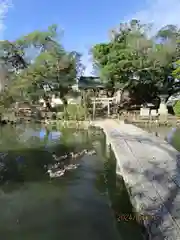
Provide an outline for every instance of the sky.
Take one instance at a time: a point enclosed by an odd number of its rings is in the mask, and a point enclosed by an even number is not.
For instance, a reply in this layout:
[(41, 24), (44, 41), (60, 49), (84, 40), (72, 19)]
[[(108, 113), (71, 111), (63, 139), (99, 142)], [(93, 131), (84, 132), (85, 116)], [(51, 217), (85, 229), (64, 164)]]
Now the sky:
[(91, 75), (92, 71), (92, 65), (91, 58), (89, 55), (89, 50), (94, 44), (106, 41), (109, 39), (109, 34), (110, 30), (118, 26), (119, 23), (133, 18), (141, 20), (145, 23), (154, 23), (154, 28), (156, 29), (168, 24), (176, 24), (180, 26), (180, 0), (106, 0), (104, 1), (96, 0), (20, 0), (0, 0), (0, 39), (6, 39), (13, 40), (19, 37), (35, 30), (46, 30), (48, 26), (55, 23), (59, 26), (63, 33), (61, 39), (64, 46), (67, 50), (74, 50), (83, 54), (82, 60), (84, 65), (86, 66), (85, 75)]

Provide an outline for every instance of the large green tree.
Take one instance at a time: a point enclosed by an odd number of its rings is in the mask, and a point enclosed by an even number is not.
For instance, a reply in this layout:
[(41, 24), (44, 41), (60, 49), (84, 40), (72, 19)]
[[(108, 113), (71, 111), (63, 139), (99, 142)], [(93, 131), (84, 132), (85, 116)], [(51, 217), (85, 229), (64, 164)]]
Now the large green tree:
[(0, 44), (0, 57), (2, 64), (6, 67), (8, 75), (8, 95), (17, 99), (36, 99), (49, 93), (57, 93), (65, 102), (65, 97), (71, 87), (75, 82), (77, 76), (82, 69), (82, 65), (80, 59), (80, 54), (74, 51), (70, 52), (66, 51), (60, 43), (59, 35), (57, 25), (52, 25), (45, 31), (35, 31), (12, 42), (8, 41), (2, 41)]
[[(172, 73), (174, 61), (178, 58), (178, 50), (177, 38), (179, 34), (177, 26), (169, 25), (161, 29), (152, 37), (151, 33), (152, 25), (143, 24), (137, 20), (133, 20), (129, 23), (120, 24), (119, 28), (112, 32), (110, 42), (97, 44), (91, 49), (95, 67), (99, 69), (100, 76), (107, 86), (111, 88), (118, 86), (122, 89), (128, 89), (135, 97), (140, 102), (145, 102), (151, 100), (160, 94), (165, 93), (171, 95), (174, 89), (173, 87), (175, 83), (171, 73)], [(113, 96), (114, 91), (110, 92)]]

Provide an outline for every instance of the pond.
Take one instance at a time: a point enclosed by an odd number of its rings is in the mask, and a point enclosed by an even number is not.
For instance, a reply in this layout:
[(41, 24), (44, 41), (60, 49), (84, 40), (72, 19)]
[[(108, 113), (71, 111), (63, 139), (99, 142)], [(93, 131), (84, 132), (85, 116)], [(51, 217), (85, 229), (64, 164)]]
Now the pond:
[[(123, 239), (128, 240), (132, 239), (132, 233), (134, 239), (142, 240), (141, 228), (135, 221), (127, 222), (117, 220), (116, 212), (120, 214), (132, 212), (132, 207), (129, 201), (127, 192), (122, 179), (117, 179), (115, 172), (115, 159), (112, 154), (108, 157), (105, 150), (105, 138), (100, 130), (94, 129), (86, 131), (64, 128), (59, 132), (56, 128), (48, 129), (44, 126), (36, 125), (26, 125), (12, 126), (8, 125), (0, 128), (0, 142), (1, 162), (5, 162), (6, 166), (6, 171), (0, 171), (0, 235), (2, 239), (14, 240), (18, 239), (29, 240), (83, 239), (92, 240), (100, 239), (109, 240)], [(96, 149), (96, 155), (89, 156), (85, 155), (78, 160), (79, 168), (65, 172), (64, 176), (50, 180), (44, 166), (53, 162), (52, 153), (54, 152), (59, 156), (71, 151), (79, 151), (83, 149)]]
[(180, 151), (180, 127), (176, 127), (160, 126), (155, 125), (141, 124), (137, 124), (135, 125), (145, 130), (150, 133), (153, 133), (155, 136), (160, 137), (164, 139), (175, 148), (179, 151)]

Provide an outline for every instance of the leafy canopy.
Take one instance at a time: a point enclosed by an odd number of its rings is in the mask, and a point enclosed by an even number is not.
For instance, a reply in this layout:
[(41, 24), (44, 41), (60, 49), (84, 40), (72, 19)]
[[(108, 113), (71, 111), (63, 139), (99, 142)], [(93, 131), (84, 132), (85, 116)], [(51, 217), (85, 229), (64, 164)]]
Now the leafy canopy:
[(178, 88), (174, 78), (174, 75), (178, 76), (180, 70), (177, 69), (173, 74), (175, 60), (178, 66), (180, 55), (178, 38), (179, 40), (180, 33), (179, 29), (173, 25), (169, 25), (161, 29), (153, 36), (150, 34), (152, 27), (150, 24), (143, 24), (137, 20), (133, 20), (128, 23), (123, 23), (119, 25), (118, 29), (112, 31), (110, 40), (106, 43), (100, 43), (93, 46), (92, 51), (93, 61), (95, 68), (99, 70), (100, 77), (105, 84), (111, 88), (116, 87), (123, 89), (125, 88), (134, 93), (138, 92), (139, 97), (142, 96), (141, 102), (155, 97), (162, 92), (170, 95)]
[(73, 84), (76, 82), (76, 77), (82, 69), (83, 67), (80, 60), (81, 55), (75, 51), (69, 52), (65, 50), (59, 40), (58, 25), (53, 25), (48, 27), (47, 31), (35, 31), (12, 42), (8, 41), (0, 41), (0, 57), (2, 65), (7, 69), (8, 87), (6, 90), (8, 94), (16, 99), (37, 99), (48, 92), (55, 93), (64, 98)]

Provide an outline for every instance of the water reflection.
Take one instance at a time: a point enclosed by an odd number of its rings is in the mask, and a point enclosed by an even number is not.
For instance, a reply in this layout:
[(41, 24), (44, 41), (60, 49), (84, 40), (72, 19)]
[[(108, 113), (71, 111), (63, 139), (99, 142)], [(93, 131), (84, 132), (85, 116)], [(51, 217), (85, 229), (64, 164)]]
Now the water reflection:
[(173, 139), (177, 130), (177, 128), (172, 128), (169, 132), (165, 138), (169, 144), (172, 144)]
[(41, 130), (37, 132), (38, 131), (34, 132), (34, 134), (32, 135), (39, 137), (40, 139), (44, 139), (47, 135), (48, 136), (48, 140), (50, 141), (55, 140), (59, 140), (61, 135), (62, 134), (58, 131), (48, 131), (47, 129), (43, 128)]
[[(10, 128), (7, 126), (6, 131), (1, 130), (2, 141), (0, 147), (1, 152), (8, 152), (8, 154), (2, 154), (1, 163), (5, 163), (5, 168), (0, 169), (1, 173), (0, 201), (0, 235), (2, 239), (15, 240), (23, 239), (24, 240), (57, 240), (61, 239), (72, 240), (73, 238), (90, 240), (94, 239), (115, 240), (121, 239), (128, 240), (133, 238), (141, 240), (138, 223), (124, 222), (118, 222), (118, 228), (121, 236), (119, 236), (115, 223), (115, 217), (112, 213), (111, 204), (117, 214), (132, 211), (127, 192), (123, 184), (123, 181), (116, 178), (115, 167), (115, 159), (113, 155), (108, 158), (105, 157), (105, 139), (101, 131), (95, 130), (83, 131), (79, 131), (71, 129), (62, 129), (60, 135), (54, 129), (55, 135), (55, 141), (53, 136), (49, 137), (50, 131), (43, 128), (35, 126), (28, 127)], [(78, 160), (79, 167), (73, 171), (69, 171), (62, 177), (51, 181), (43, 166), (53, 162), (52, 153), (54, 152), (59, 156), (69, 152), (95, 148), (98, 155), (84, 156)], [(7, 146), (7, 137), (12, 137), (10, 144)], [(22, 141), (25, 137), (26, 141)]]
[[(47, 151), (37, 135), (28, 139), (29, 148), (20, 141), (14, 146), (4, 146), (6, 142), (0, 146), (2, 151), (8, 150), (8, 154), (4, 157), (2, 162), (5, 162), (5, 169), (1, 172), (3, 177), (0, 192), (0, 234), (2, 239), (14, 240), (18, 239), (29, 240), (33, 239), (36, 240), (64, 239), (69, 240), (73, 238), (90, 240), (95, 239), (114, 240), (119, 239), (116, 229), (113, 223), (114, 220), (109, 206), (107, 203), (107, 196), (101, 195), (96, 186), (96, 182), (99, 175), (103, 170), (103, 164), (96, 155), (90, 156), (85, 156), (79, 160), (80, 166), (76, 171), (67, 172), (62, 178), (54, 180), (50, 182), (48, 177), (43, 168), (44, 164), (52, 161), (52, 153)], [(68, 134), (62, 134), (59, 144), (54, 144), (49, 148), (59, 154), (65, 152), (85, 148), (92, 147), (92, 142), (98, 142), (98, 137), (89, 133), (82, 131), (78, 132), (77, 142), (72, 142), (72, 128)], [(15, 143), (18, 136), (16, 135), (11, 141)], [(17, 135), (20, 131), (23, 135), (22, 129), (15, 132), (15, 128), (14, 131)], [(62, 142), (68, 143), (65, 146)], [(12, 131), (8, 134), (12, 136)], [(105, 183), (101, 182), (102, 186)]]
[(164, 139), (175, 148), (179, 151), (180, 151), (180, 128), (178, 127), (170, 128), (172, 127), (164, 126), (157, 126), (141, 124), (137, 124), (135, 125), (153, 134), (158, 137), (160, 137)]
[[(46, 170), (43, 166), (53, 163), (52, 152), (54, 152), (58, 155), (62, 155), (65, 153), (73, 151), (79, 145), (75, 143), (68, 143), (68, 140), (65, 145), (63, 139), (67, 138), (66, 134), (62, 135), (59, 131), (51, 131), (47, 129), (39, 127), (38, 131), (37, 125), (24, 128), (24, 132), (22, 127), (11, 127), (7, 126), (6, 132), (1, 131), (7, 135), (2, 134), (1, 136), (5, 141), (0, 144), (1, 155), (0, 162), (0, 182), (14, 181), (18, 181), (22, 182), (27, 181), (36, 181), (40, 179), (46, 179), (47, 177)], [(80, 134), (79, 132), (79, 137), (84, 144), (88, 141), (83, 137), (85, 136), (82, 131)], [(7, 147), (6, 137), (10, 134), (12, 137), (12, 133), (14, 134), (9, 145)], [(80, 146), (83, 147), (83, 145)]]

